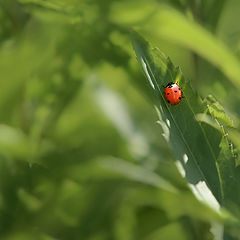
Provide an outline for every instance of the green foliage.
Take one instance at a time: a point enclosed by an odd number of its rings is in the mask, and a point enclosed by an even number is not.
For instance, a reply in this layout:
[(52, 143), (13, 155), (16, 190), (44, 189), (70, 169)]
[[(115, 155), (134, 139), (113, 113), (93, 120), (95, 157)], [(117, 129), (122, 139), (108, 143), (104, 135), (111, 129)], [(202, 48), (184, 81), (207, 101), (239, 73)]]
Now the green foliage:
[[(195, 184), (204, 180), (210, 188), (218, 200), (221, 201), (220, 184), (217, 171), (216, 163), (217, 155), (219, 151), (216, 147), (213, 148), (210, 144), (207, 137), (207, 133), (202, 125), (196, 120), (196, 115), (201, 113), (202, 109), (201, 103), (199, 97), (194, 94), (189, 83), (185, 82), (179, 69), (175, 69), (170, 60), (163, 56), (163, 54), (157, 49), (151, 54), (149, 45), (142, 39), (134, 35), (133, 40), (134, 46), (139, 62), (142, 66), (143, 70), (153, 89), (153, 94), (160, 97), (160, 106), (156, 102), (156, 107), (159, 113), (159, 122), (164, 132), (165, 137), (172, 149), (176, 159), (179, 159), (184, 166), (186, 172), (186, 176), (191, 183)], [(181, 87), (184, 93), (184, 97), (180, 104), (176, 106), (169, 105), (164, 98), (164, 87), (170, 82), (177, 82)], [(216, 143), (213, 145), (218, 145), (221, 138), (218, 133), (211, 131), (211, 135), (216, 139)]]
[[(239, 120), (239, 30), (238, 26), (240, 5), (236, 1), (212, 0), (189, 1), (185, 0), (124, 0), (120, 1), (106, 0), (2, 0), (0, 6), (0, 239), (9, 240), (42, 240), (65, 239), (101, 240), (204, 239), (239, 239), (239, 160), (238, 155), (240, 147)], [(179, 81), (185, 97), (178, 106), (169, 106), (162, 95), (162, 85), (175, 80)], [(134, 29), (154, 44), (152, 50), (146, 41), (134, 34), (134, 46), (148, 81), (145, 80), (136, 60), (128, 29)], [(179, 68), (175, 68), (170, 58), (183, 69), (184, 77)], [(198, 96), (207, 96), (213, 94), (203, 100)]]
[[(132, 34), (133, 45), (136, 52), (139, 63), (142, 67), (144, 73), (154, 96), (156, 96), (155, 103), (159, 116), (159, 123), (161, 126), (165, 137), (176, 159), (180, 160), (180, 165), (184, 168), (183, 175), (187, 177), (188, 182), (192, 184), (197, 188), (200, 183), (205, 182), (221, 206), (232, 208), (232, 212), (236, 214), (236, 209), (240, 202), (240, 194), (238, 187), (239, 174), (236, 168), (236, 162), (232, 144), (228, 139), (224, 127), (233, 127), (232, 122), (225, 113), (221, 105), (211, 96), (205, 99), (205, 105), (193, 91), (189, 82), (185, 81), (179, 68), (175, 68), (169, 58), (166, 58), (158, 49), (154, 49), (143, 39), (135, 33)], [(177, 82), (183, 91), (184, 97), (180, 104), (176, 105), (177, 106), (168, 104), (164, 97), (164, 87), (170, 82)], [(209, 114), (213, 119), (209, 119), (217, 122), (217, 126), (212, 125), (206, 120), (205, 114)], [(206, 194), (206, 190), (202, 189), (203, 194)], [(209, 203), (211, 199), (206, 199)], [(202, 117), (200, 120), (199, 115)]]

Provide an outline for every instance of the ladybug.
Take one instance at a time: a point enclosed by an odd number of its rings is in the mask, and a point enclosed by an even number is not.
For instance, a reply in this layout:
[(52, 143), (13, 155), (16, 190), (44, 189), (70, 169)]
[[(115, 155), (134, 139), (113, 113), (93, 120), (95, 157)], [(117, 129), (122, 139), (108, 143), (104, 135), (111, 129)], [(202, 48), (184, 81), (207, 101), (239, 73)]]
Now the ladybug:
[(164, 89), (165, 94), (165, 98), (167, 102), (173, 105), (177, 105), (181, 100), (183, 98), (182, 94), (182, 90), (181, 89), (176, 83), (171, 82), (166, 85), (168, 86), (165, 86), (165, 91)]

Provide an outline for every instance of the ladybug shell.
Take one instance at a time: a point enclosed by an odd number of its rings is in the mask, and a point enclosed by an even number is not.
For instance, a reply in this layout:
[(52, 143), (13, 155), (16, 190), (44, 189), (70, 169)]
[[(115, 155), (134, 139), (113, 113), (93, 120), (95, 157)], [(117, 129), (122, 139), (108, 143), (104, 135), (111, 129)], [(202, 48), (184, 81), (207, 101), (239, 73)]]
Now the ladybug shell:
[(169, 104), (175, 105), (179, 103), (181, 101), (182, 97), (182, 91), (180, 87), (175, 83), (169, 83), (165, 88), (165, 98)]

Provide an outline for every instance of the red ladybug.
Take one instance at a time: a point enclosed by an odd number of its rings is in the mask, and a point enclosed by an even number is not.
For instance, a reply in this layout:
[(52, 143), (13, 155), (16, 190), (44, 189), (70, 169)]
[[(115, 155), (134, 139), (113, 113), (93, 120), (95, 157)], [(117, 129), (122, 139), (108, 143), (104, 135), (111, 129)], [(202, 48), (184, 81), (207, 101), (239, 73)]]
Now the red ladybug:
[(182, 91), (180, 87), (175, 83), (170, 82), (170, 84), (169, 82), (165, 88), (165, 98), (167, 102), (173, 105), (175, 105), (179, 103), (181, 101), (182, 97)]

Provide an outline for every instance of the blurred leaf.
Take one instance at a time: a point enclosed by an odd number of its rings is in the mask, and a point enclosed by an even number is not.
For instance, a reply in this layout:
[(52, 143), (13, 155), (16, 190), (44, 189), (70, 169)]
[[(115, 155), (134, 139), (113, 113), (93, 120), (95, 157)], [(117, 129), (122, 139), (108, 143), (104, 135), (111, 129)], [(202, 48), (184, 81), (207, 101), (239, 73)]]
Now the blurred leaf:
[(174, 239), (185, 240), (189, 240), (191, 239), (186, 232), (180, 224), (180, 223), (175, 222), (177, 223), (172, 223), (159, 229), (154, 232), (149, 236), (144, 239), (145, 240), (166, 239), (172, 240)]
[[(164, 38), (166, 41), (170, 41), (182, 46), (190, 49), (209, 61), (221, 70), (238, 89), (240, 86), (240, 64), (237, 57), (234, 55), (226, 45), (209, 32), (196, 23), (188, 19), (180, 13), (172, 9), (161, 6), (158, 11), (157, 11), (146, 21), (142, 24), (136, 25), (135, 29), (141, 32), (146, 36), (152, 37), (156, 40)], [(116, 21), (121, 23), (121, 19)]]
[[(208, 25), (212, 31), (216, 31), (219, 21), (219, 19), (224, 9), (225, 3), (226, 5), (226, 0), (210, 0), (212, 1), (206, 0), (202, 0), (201, 3), (201, 5), (203, 9), (201, 9), (204, 14), (204, 16), (202, 17), (206, 23), (206, 25)], [(201, 14), (201, 13), (202, 12), (198, 13)]]
[(113, 21), (119, 22), (120, 21), (124, 24), (130, 24), (128, 23), (135, 24), (141, 22), (148, 18), (155, 12), (156, 8), (158, 5), (157, 1), (153, 0), (146, 1), (144, 0), (140, 0), (136, 1), (120, 1), (114, 2), (111, 6), (111, 12), (109, 18)]
[(149, 144), (141, 133), (134, 124), (127, 109), (126, 104), (122, 98), (116, 93), (112, 91), (105, 86), (98, 83), (93, 92), (96, 98), (96, 102), (100, 107), (105, 115), (108, 117), (115, 127), (119, 132), (119, 134), (129, 143), (127, 144), (129, 151), (136, 155), (141, 156), (147, 156), (149, 151)]
[(31, 148), (30, 142), (27, 137), (20, 129), (16, 129), (12, 127), (5, 125), (0, 125), (0, 151), (4, 154), (9, 157), (14, 157), (22, 159), (24, 159), (28, 158)]
[(48, 1), (40, 0), (17, 0), (21, 3), (26, 4), (33, 3), (31, 4), (36, 4), (48, 9), (56, 11), (61, 11), (66, 13), (70, 13), (72, 14), (77, 11), (76, 10), (75, 4), (79, 3), (79, 1), (75, 0), (65, 1), (67, 0), (59, 0), (61, 1), (53, 0)]
[(177, 189), (164, 179), (159, 176), (155, 173), (140, 166), (135, 165), (119, 159), (115, 159), (114, 158), (110, 159), (106, 159), (100, 162), (100, 166), (110, 170), (110, 172), (120, 173), (121, 175), (125, 176), (129, 179), (130, 179), (141, 182), (145, 184), (164, 189), (164, 190), (176, 193)]
[(37, 211), (41, 206), (42, 205), (40, 200), (39, 200), (34, 196), (28, 193), (23, 189), (19, 189), (18, 192), (18, 196), (21, 201), (22, 201), (26, 208), (30, 211)]

